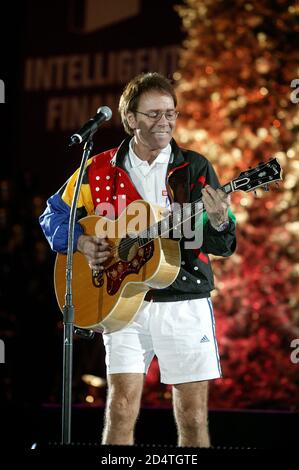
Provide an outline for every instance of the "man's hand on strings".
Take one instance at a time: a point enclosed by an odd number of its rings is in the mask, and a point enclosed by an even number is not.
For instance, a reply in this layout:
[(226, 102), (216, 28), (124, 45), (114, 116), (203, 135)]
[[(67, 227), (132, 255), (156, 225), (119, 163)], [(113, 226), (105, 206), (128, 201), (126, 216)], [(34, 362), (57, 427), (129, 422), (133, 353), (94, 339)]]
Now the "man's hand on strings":
[(111, 248), (106, 239), (95, 236), (81, 235), (78, 239), (77, 250), (84, 254), (87, 259), (89, 266), (92, 270), (99, 271), (103, 270), (105, 268), (101, 265), (111, 256)]

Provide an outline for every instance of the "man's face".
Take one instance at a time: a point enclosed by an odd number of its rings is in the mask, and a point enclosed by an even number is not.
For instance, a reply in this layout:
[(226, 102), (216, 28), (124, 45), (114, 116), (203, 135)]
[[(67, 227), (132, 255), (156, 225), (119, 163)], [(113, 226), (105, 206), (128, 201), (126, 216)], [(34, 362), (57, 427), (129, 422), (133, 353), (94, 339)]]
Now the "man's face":
[(176, 120), (168, 120), (164, 114), (158, 119), (154, 119), (141, 113), (151, 114), (155, 112), (166, 112), (170, 113), (175, 111), (174, 101), (171, 95), (157, 91), (145, 92), (140, 97), (136, 114), (129, 113), (128, 119), (131, 126), (134, 130), (135, 139), (137, 144), (140, 144), (152, 150), (161, 149), (167, 146), (171, 139), (175, 128)]

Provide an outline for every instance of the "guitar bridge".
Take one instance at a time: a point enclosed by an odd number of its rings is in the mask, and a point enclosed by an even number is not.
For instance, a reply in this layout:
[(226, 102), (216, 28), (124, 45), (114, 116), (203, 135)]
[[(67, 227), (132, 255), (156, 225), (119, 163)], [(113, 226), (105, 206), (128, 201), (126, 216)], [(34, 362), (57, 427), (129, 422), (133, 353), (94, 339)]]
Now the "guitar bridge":
[[(154, 243), (153, 241), (139, 248), (136, 254), (132, 260), (128, 261), (119, 261), (110, 266), (105, 270), (107, 278), (107, 291), (109, 295), (114, 295), (119, 289), (123, 281), (127, 275), (132, 274), (138, 274), (140, 270), (153, 255), (154, 251)], [(100, 285), (95, 287), (101, 287)]]

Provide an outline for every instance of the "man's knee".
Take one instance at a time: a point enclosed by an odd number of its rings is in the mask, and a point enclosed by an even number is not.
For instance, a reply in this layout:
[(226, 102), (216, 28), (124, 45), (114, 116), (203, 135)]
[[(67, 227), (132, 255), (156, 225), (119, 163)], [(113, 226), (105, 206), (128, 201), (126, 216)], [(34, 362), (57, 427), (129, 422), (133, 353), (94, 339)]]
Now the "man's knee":
[(184, 407), (177, 410), (176, 416), (177, 420), (177, 424), (182, 428), (187, 431), (193, 432), (207, 427), (208, 423), (207, 414), (206, 410), (195, 410), (191, 407)]
[(119, 415), (119, 417), (123, 417), (121, 416), (127, 417), (127, 415), (134, 414), (138, 411), (138, 408), (137, 403), (132, 402), (129, 398), (125, 397), (119, 397), (116, 399), (111, 401), (111, 408), (115, 410), (115, 413)]
[(116, 375), (112, 375), (108, 377), (108, 395), (106, 405), (106, 424), (114, 427), (119, 426), (125, 427), (130, 429), (134, 427), (139, 412), (142, 389), (143, 381), (143, 374), (118, 374)]
[(116, 397), (112, 397), (108, 404), (107, 411), (109, 415), (111, 420), (115, 421), (117, 423), (130, 423), (134, 424), (137, 418), (139, 411), (139, 401), (136, 401), (133, 397), (127, 396), (120, 396)]

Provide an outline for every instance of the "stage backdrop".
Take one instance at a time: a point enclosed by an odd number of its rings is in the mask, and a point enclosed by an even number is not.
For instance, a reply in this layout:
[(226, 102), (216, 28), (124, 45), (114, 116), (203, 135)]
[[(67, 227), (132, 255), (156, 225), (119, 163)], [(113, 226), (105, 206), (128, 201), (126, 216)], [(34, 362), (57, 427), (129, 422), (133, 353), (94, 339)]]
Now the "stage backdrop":
[[(19, 97), (12, 127), (17, 141), (15, 183), (9, 178), (1, 179), (0, 191), (1, 205), (0, 209), (4, 259), (1, 265), (1, 288), (4, 297), (1, 336), (7, 335), (6, 344), (14, 341), (17, 318), (23, 318), (26, 347), (16, 358), (24, 357), (26, 372), (22, 384), (9, 372), (4, 391), (8, 400), (26, 384), (26, 402), (30, 404), (45, 401), (59, 402), (61, 390), (61, 316), (55, 301), (52, 279), (54, 257), (42, 236), (36, 219), (44, 208), (46, 197), (53, 193), (78, 166), (82, 148), (67, 149), (68, 137), (96, 112), (98, 106), (109, 105), (113, 112), (113, 119), (100, 129), (95, 136), (94, 153), (116, 145), (124, 135), (117, 118), (117, 104), (123, 85), (138, 72), (159, 71), (175, 79), (180, 103), (180, 117), (176, 137), (181, 144), (195, 149), (207, 156), (216, 167), (223, 184), (244, 170), (276, 154), (284, 170), (284, 182), (257, 200), (250, 194), (233, 195), (233, 206), (238, 222), (238, 249), (231, 259), (213, 260), (216, 277), (216, 289), (213, 293), (224, 379), (212, 383), (210, 405), (219, 408), (261, 408), (298, 409), (299, 386), (298, 362), (299, 258), (298, 225), (299, 129), (298, 94), (292, 81), (298, 77), (298, 2), (281, 0), (225, 1), (116, 0), (107, 2), (88, 0), (73, 0), (57, 2), (27, 0), (22, 26), (22, 57), (18, 73)], [(75, 340), (74, 400), (103, 405), (105, 398), (104, 380), (99, 388), (81, 381), (84, 373), (105, 377), (103, 350), (100, 341), (89, 343)], [(171, 388), (160, 385), (155, 361), (146, 380), (143, 405), (171, 406)], [(11, 269), (11, 257), (18, 274), (18, 292), (15, 292), (16, 278)]]
[(118, 102), (123, 86), (136, 74), (147, 71), (157, 71), (171, 77), (178, 65), (178, 49), (183, 37), (179, 17), (173, 9), (174, 1), (128, 0), (112, 0), (105, 2), (94, 0), (70, 0), (59, 2), (45, 2), (27, 1), (26, 31), (24, 41), (22, 117), (22, 145), (28, 155), (26, 159), (21, 159), (20, 164), (28, 167), (46, 165), (49, 173), (43, 182), (44, 190), (51, 192), (64, 181), (71, 171), (78, 166), (81, 148), (67, 149), (68, 137), (90, 118), (94, 115), (100, 106), (109, 106), (113, 112), (112, 118), (95, 136), (95, 144), (94, 149), (96, 153), (119, 143), (124, 134), (121, 127), (117, 110)]

